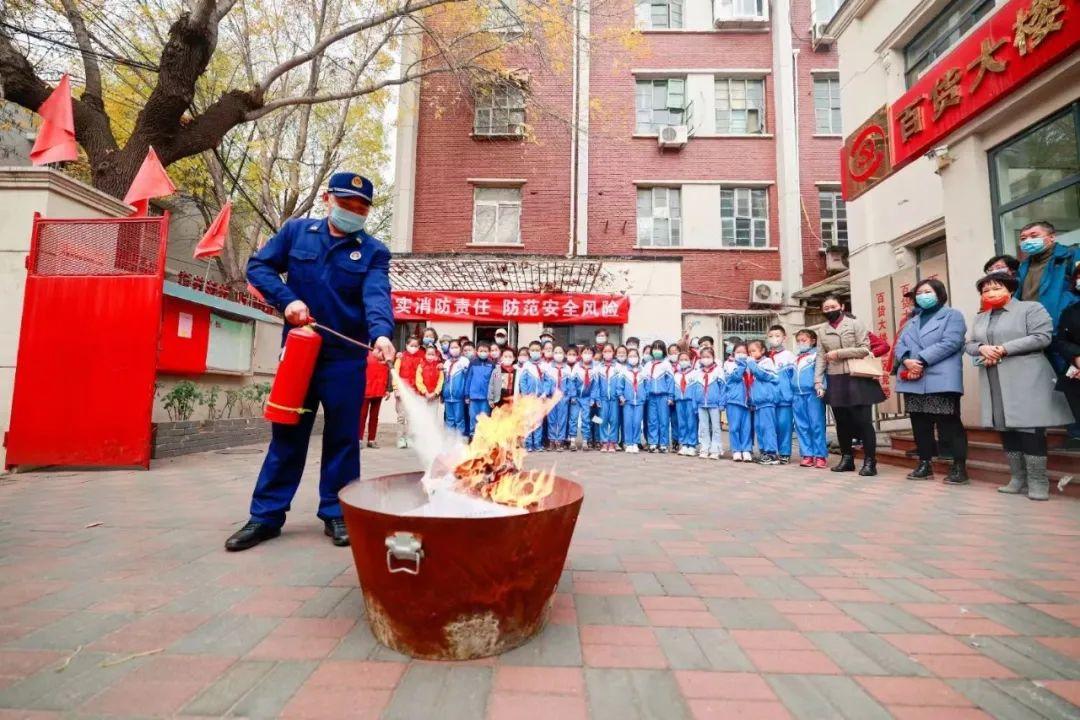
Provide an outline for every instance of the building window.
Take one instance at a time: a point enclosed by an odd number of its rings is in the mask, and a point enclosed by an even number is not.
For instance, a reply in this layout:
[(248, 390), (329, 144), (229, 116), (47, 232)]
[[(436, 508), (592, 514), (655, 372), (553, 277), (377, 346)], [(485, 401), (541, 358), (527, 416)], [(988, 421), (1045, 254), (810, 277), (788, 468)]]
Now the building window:
[(733, 188), (725, 187), (720, 189), (721, 231), (721, 246), (725, 248), (768, 248), (768, 234), (767, 229), (768, 221), (767, 190), (755, 188)]
[(521, 35), (524, 29), (518, 6), (518, 0), (491, 0), (483, 4), (487, 7), (487, 14), (483, 21), (483, 28), (491, 32), (502, 33), (510, 35)]
[(686, 105), (685, 78), (680, 78), (638, 80), (636, 84), (636, 133), (658, 133), (662, 126), (684, 124)]
[(720, 314), (720, 329), (722, 340), (723, 359), (726, 360), (733, 352), (735, 342), (745, 343), (751, 340), (765, 340), (768, 328), (774, 321), (774, 316), (758, 314)]
[(521, 88), (515, 85), (503, 83), (479, 89), (475, 101), (474, 134), (485, 136), (520, 136), (524, 134), (525, 111), (525, 93)]
[(822, 244), (825, 248), (837, 246), (847, 247), (848, 239), (846, 209), (845, 203), (839, 190), (833, 190), (819, 189), (819, 206)]
[(716, 8), (717, 20), (735, 20), (742, 19), (765, 20), (765, 0), (716, 0)]
[(637, 227), (638, 245), (644, 247), (677, 247), (682, 244), (681, 207), (680, 189), (676, 187), (654, 187), (652, 188), (639, 188), (637, 192)]
[(472, 243), (477, 244), (510, 245), (521, 244), (520, 229), (521, 205), (521, 188), (503, 188), (479, 187), (474, 190), (474, 210)]
[(1045, 220), (1056, 226), (1059, 243), (1072, 244), (1080, 243), (1080, 103), (1074, 103), (1062, 112), (1056, 114), (992, 150), (989, 156), (991, 175), (996, 244), (999, 252), (1016, 254), (1018, 236), (1021, 228), (1030, 222)]
[(715, 82), (716, 98), (716, 132), (723, 134), (761, 134), (765, 132), (765, 110), (764, 79), (747, 79), (717, 78)]
[(835, 14), (843, 0), (814, 0), (812, 14), (814, 24), (827, 24)]
[(637, 28), (642, 29), (674, 29), (683, 28), (683, 0), (637, 0), (635, 7)]
[(977, 22), (994, 8), (996, 0), (953, 0), (922, 30), (904, 47), (905, 65), (905, 74), (908, 87), (914, 84), (936, 61), (955, 45)]
[(841, 112), (839, 79), (835, 77), (817, 77), (814, 82), (815, 132), (819, 134), (841, 134)]

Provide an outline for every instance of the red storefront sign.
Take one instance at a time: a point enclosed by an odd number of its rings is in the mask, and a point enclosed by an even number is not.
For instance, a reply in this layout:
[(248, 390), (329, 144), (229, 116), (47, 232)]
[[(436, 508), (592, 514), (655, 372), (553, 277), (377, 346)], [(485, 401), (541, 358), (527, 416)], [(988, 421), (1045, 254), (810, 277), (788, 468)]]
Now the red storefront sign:
[(885, 105), (846, 139), (841, 151), (841, 171), (842, 193), (845, 201), (853, 200), (890, 175), (892, 170), (889, 139), (888, 106)]
[(623, 324), (627, 322), (630, 302), (627, 296), (606, 294), (553, 294), (484, 292), (392, 291), (395, 320), (437, 320), (487, 322), (538, 322), (548, 324)]
[(1080, 3), (1076, 0), (1011, 0), (1003, 5), (986, 21), (949, 53), (935, 63), (932, 69), (889, 108), (893, 170), (898, 169), (925, 153), (958, 127), (972, 119), (1080, 46)]

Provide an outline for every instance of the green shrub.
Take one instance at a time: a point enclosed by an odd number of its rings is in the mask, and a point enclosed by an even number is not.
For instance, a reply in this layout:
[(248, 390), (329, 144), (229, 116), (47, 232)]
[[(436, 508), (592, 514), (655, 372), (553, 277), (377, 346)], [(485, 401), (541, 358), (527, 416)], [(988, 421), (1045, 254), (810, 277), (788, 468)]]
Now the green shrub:
[(188, 380), (183, 380), (175, 385), (167, 392), (162, 395), (162, 405), (171, 421), (187, 421), (193, 413), (197, 404), (202, 403), (203, 395), (195, 384)]

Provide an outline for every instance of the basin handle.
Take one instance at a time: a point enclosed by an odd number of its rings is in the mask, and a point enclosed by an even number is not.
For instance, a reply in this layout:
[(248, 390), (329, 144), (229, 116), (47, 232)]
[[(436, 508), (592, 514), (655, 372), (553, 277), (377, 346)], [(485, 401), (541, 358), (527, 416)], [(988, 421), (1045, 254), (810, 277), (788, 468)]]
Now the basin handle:
[[(390, 573), (403, 572), (414, 575), (418, 575), (420, 571), (420, 566), (424, 553), (420, 539), (411, 532), (395, 532), (386, 537), (385, 544), (387, 551), (387, 566)], [(394, 559), (401, 561), (410, 561), (414, 563), (413, 568), (406, 565), (396, 567), (392, 564)]]

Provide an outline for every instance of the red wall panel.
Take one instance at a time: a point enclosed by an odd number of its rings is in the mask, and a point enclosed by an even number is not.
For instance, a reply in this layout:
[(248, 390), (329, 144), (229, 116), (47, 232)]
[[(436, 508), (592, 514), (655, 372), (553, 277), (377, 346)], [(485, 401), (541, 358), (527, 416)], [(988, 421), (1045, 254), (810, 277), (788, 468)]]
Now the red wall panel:
[[(205, 372), (210, 326), (210, 309), (205, 306), (176, 298), (165, 296), (163, 300), (161, 335), (161, 341), (158, 362), (159, 371), (180, 374), (201, 374)], [(190, 337), (180, 337), (180, 313), (185, 313), (191, 316)]]

